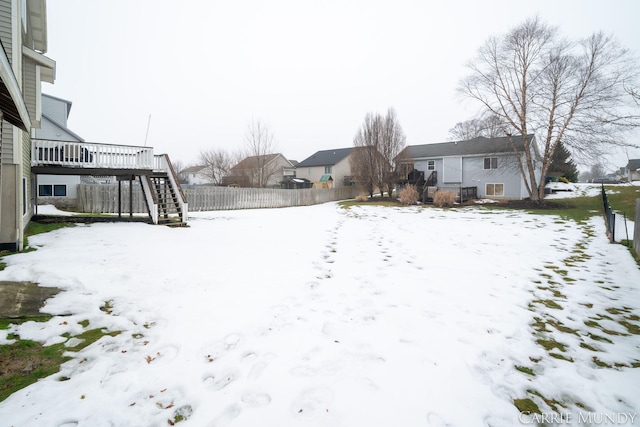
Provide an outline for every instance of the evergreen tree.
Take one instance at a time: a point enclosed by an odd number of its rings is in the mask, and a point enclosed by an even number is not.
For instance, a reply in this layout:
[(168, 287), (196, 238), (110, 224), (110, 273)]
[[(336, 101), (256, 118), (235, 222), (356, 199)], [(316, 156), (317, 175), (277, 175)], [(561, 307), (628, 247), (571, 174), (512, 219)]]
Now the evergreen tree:
[(562, 173), (567, 180), (571, 182), (577, 182), (579, 173), (576, 164), (570, 159), (571, 155), (562, 142), (559, 142), (553, 157), (549, 168), (549, 172), (557, 172)]

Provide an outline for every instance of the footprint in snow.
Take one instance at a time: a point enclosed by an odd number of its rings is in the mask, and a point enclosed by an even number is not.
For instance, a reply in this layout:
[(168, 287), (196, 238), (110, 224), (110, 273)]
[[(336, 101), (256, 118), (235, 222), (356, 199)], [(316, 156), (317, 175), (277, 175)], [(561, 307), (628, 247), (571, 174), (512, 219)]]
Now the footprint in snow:
[(223, 410), (216, 418), (208, 427), (223, 427), (228, 425), (236, 418), (241, 414), (242, 410), (239, 404), (232, 404)]
[(271, 398), (268, 394), (255, 392), (245, 392), (241, 397), (241, 401), (245, 404), (250, 407), (259, 407), (268, 405), (271, 401)]
[(204, 378), (203, 382), (208, 388), (212, 390), (217, 391), (221, 390), (230, 384), (235, 380), (237, 376), (235, 372), (228, 371), (219, 375), (209, 375)]
[(314, 414), (327, 412), (333, 399), (333, 391), (327, 387), (323, 386), (319, 386), (305, 390), (293, 401), (291, 408), (292, 414), (296, 416), (309, 416)]

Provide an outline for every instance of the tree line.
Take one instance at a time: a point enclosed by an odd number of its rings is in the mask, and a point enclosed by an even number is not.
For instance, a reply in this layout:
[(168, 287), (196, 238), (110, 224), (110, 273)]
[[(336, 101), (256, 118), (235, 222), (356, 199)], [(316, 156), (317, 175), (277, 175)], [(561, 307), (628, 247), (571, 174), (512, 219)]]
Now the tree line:
[[(561, 34), (559, 28), (549, 25), (536, 16), (510, 29), (504, 34), (491, 37), (480, 46), (475, 57), (466, 63), (470, 74), (460, 80), (457, 92), (461, 97), (474, 101), (479, 108), (476, 118), (456, 123), (449, 133), (450, 140), (467, 140), (482, 136), (486, 137), (523, 136), (523, 147), (513, 146), (518, 169), (531, 199), (540, 202), (544, 197), (545, 177), (554, 169), (565, 168), (568, 175), (577, 179), (576, 161), (587, 164), (599, 161), (617, 147), (638, 147), (626, 139), (640, 124), (640, 90), (638, 84), (640, 68), (633, 53), (623, 47), (610, 35), (598, 31), (581, 40), (571, 40)], [(403, 160), (398, 157), (405, 145), (406, 138), (395, 110), (390, 107), (386, 114), (368, 113), (354, 138), (351, 165), (354, 180), (371, 196), (377, 191), (391, 193), (402, 174), (399, 167)], [(239, 158), (246, 155), (263, 156), (274, 151), (274, 138), (268, 128), (259, 122), (251, 122), (246, 137), (246, 150), (232, 154), (219, 150), (202, 151), (199, 159), (206, 167), (212, 183), (219, 183)], [(260, 186), (269, 171), (259, 172), (254, 181)], [(529, 135), (535, 135), (535, 140), (529, 139)]]

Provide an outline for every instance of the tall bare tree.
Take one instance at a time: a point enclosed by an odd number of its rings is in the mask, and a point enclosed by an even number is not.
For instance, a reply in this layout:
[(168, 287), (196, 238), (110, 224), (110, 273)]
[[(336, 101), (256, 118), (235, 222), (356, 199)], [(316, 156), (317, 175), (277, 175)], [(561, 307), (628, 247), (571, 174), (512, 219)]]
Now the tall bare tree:
[(351, 168), (356, 182), (372, 196), (376, 189), (380, 192), (380, 196), (384, 195), (385, 190), (391, 195), (396, 183), (399, 179), (399, 173), (397, 167), (399, 160), (398, 156), (404, 148), (406, 140), (404, 132), (400, 124), (394, 109), (390, 108), (384, 118), (381, 114), (368, 113), (365, 117), (364, 123), (354, 138), (354, 150), (351, 156)]
[(201, 172), (206, 175), (212, 184), (216, 185), (220, 185), (224, 176), (228, 174), (231, 168), (236, 161), (237, 155), (234, 155), (229, 152), (222, 149), (210, 149), (200, 151), (199, 156), (199, 161), (201, 165), (205, 167), (205, 170)]
[[(638, 106), (633, 103), (630, 94), (637, 88), (638, 69), (633, 56), (604, 33), (595, 33), (585, 40), (570, 42), (560, 36), (557, 28), (547, 25), (535, 16), (500, 37), (492, 37), (479, 49), (477, 57), (467, 64), (472, 73), (461, 81), (458, 92), (479, 102), (485, 113), (497, 116), (508, 125), (507, 134), (518, 134), (524, 136), (524, 147), (521, 152), (513, 145), (520, 171), (531, 199), (537, 201), (543, 200), (545, 178), (558, 144), (562, 141), (577, 159), (598, 158), (614, 145), (628, 145), (624, 139), (624, 133), (639, 126)], [(528, 137), (532, 134), (537, 135), (534, 141)]]
[(278, 170), (277, 163), (272, 161), (274, 157), (270, 155), (277, 153), (277, 146), (274, 135), (266, 124), (259, 120), (254, 119), (249, 124), (245, 136), (246, 155), (251, 158), (246, 161), (251, 167), (244, 171), (252, 186), (259, 187), (266, 187), (270, 177), (274, 175)]
[(366, 191), (372, 198), (375, 191), (383, 188), (383, 180), (380, 169), (381, 157), (379, 150), (381, 144), (383, 123), (382, 117), (378, 114), (368, 113), (365, 117), (364, 122), (354, 138), (354, 148), (350, 157), (351, 169), (355, 182)]
[(396, 184), (400, 180), (399, 166), (401, 162), (398, 156), (404, 149), (406, 142), (406, 137), (395, 111), (393, 108), (389, 108), (383, 122), (383, 133), (379, 150), (382, 156), (382, 179), (388, 195), (391, 196)]

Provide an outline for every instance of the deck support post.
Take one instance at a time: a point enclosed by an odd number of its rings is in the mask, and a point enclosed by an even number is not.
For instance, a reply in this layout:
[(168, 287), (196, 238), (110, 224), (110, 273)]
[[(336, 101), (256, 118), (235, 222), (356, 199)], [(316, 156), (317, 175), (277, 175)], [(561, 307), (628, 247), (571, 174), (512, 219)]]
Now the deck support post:
[(121, 205), (122, 199), (122, 189), (121, 182), (122, 181), (118, 180), (118, 218), (121, 218), (122, 216), (122, 209)]

